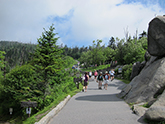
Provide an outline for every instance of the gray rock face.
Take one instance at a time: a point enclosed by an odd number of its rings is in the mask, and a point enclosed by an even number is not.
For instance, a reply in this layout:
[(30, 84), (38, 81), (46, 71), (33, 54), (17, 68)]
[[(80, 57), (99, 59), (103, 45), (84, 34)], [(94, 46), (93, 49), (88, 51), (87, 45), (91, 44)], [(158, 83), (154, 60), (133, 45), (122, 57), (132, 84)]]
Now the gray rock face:
[(131, 73), (130, 80), (131, 80), (136, 76), (138, 75), (141, 69), (141, 63), (139, 62), (137, 62), (133, 64), (132, 72)]
[(151, 56), (149, 60), (149, 62), (148, 60), (144, 68), (146, 68), (152, 63), (158, 59), (158, 58), (159, 57)]
[(118, 93), (118, 97), (121, 98), (125, 97), (131, 89), (132, 87), (132, 86), (128, 84), (127, 86), (123, 88), (123, 89), (120, 93), (119, 95)]
[(138, 76), (137, 76), (131, 81), (129, 85), (133, 86), (132, 87), (128, 94), (123, 98), (129, 103), (135, 103), (148, 102), (153, 101), (155, 95), (159, 89), (165, 86), (165, 57), (163, 58), (153, 62), (149, 65), (148, 66), (143, 68), (143, 69)]
[(139, 116), (144, 116), (144, 115), (147, 110), (147, 108), (145, 108), (139, 105), (135, 105), (133, 106), (134, 110), (133, 109), (134, 113), (135, 113)]
[(145, 114), (145, 118), (150, 119), (148, 120), (159, 121), (163, 121), (165, 118), (165, 107), (155, 106), (157, 107), (152, 107), (147, 110)]
[(165, 54), (165, 16), (158, 16), (152, 20), (149, 24), (148, 33), (148, 52), (151, 54), (149, 55), (156, 56), (164, 56)]
[(165, 120), (165, 90), (163, 93), (158, 99), (146, 112), (144, 116), (145, 116), (145, 118), (152, 120), (158, 121), (163, 120)]
[(140, 62), (142, 63), (138, 62), (134, 63), (131, 74), (130, 79), (131, 80), (139, 74), (140, 72), (144, 67), (148, 61), (150, 61), (151, 56), (147, 50), (144, 56), (145, 60), (146, 61)]
[(151, 55), (150, 55), (148, 51), (147, 50), (144, 56), (146, 63), (149, 59), (150, 60)]
[[(139, 72), (139, 68), (143, 68), (138, 75), (134, 77), (130, 83), (124, 88), (118, 96), (124, 98), (127, 103), (136, 103), (134, 104), (143, 103), (148, 103), (148, 105), (152, 105), (147, 110), (139, 108), (139, 106), (134, 106), (134, 112), (141, 116), (144, 114), (144, 117), (150, 120), (161, 121), (161, 120), (165, 120), (165, 16), (159, 16), (155, 18), (149, 23), (148, 36), (148, 53), (147, 51), (144, 57), (145, 57), (145, 62), (141, 63), (144, 67), (140, 67), (140, 66), (139, 62), (137, 68), (134, 67), (137, 72)], [(160, 93), (164, 92), (163, 93), (163, 94)]]

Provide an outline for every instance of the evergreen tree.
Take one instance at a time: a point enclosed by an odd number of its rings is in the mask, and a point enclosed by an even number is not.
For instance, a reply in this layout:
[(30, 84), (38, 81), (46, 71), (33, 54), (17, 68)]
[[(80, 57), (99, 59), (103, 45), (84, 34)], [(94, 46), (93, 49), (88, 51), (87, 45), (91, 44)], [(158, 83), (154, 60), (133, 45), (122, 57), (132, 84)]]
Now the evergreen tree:
[(139, 35), (139, 39), (144, 38), (142, 37), (147, 37), (147, 33), (148, 32), (144, 31), (140, 34)]
[(47, 32), (44, 28), (44, 33), (42, 33), (42, 35), (38, 40), (38, 44), (36, 49), (34, 53), (33, 55), (32, 53), (32, 64), (36, 69), (36, 70), (40, 75), (43, 79), (43, 86), (45, 87), (43, 92), (46, 93), (49, 86), (49, 79), (51, 79), (51, 75), (52, 76), (56, 73), (61, 70), (63, 62), (62, 57), (62, 49), (59, 49), (57, 45), (56, 44), (59, 37), (54, 38), (57, 33), (55, 33), (53, 32), (55, 28), (54, 28), (52, 24)]
[(115, 51), (116, 47), (115, 41), (114, 37), (111, 37), (111, 39), (109, 41), (108, 47), (114, 49)]

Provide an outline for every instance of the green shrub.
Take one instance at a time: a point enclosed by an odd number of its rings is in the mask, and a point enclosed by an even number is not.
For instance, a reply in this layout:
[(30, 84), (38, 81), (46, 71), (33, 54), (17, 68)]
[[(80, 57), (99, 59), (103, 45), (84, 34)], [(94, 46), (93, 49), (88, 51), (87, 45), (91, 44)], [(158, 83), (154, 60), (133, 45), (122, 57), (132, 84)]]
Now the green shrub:
[[(0, 101), (4, 101), (0, 103), (0, 118), (2, 118), (5, 114), (7, 118), (9, 108), (12, 107), (17, 113), (13, 112), (13, 117), (18, 119), (19, 121), (28, 119), (26, 118), (27, 116), (25, 112), (25, 108), (21, 108), (20, 102), (23, 101), (27, 101), (29, 100), (33, 101), (37, 101), (37, 107), (33, 108), (32, 111), (33, 109), (31, 116), (33, 117), (34, 114), (45, 109), (46, 107), (51, 105), (55, 101), (59, 98), (62, 97), (62, 98), (68, 94), (73, 94), (72, 92), (77, 90), (75, 83), (73, 81), (73, 77), (70, 76), (70, 73), (77, 73), (77, 70), (68, 69), (68, 70), (63, 69), (63, 70), (56, 73), (52, 76), (49, 76), (48, 84), (47, 89), (45, 89), (43, 77), (39, 74), (41, 73), (36, 73), (36, 72), (31, 65), (21, 65), (23, 66), (18, 66), (13, 69), (7, 74), (5, 79), (0, 84), (0, 89), (2, 89), (2, 93), (0, 90)], [(41, 91), (45, 90), (43, 91), (47, 90), (46, 94), (45, 94)], [(20, 120), (16, 117), (19, 117), (23, 119), (20, 119)]]
[(125, 65), (122, 69), (122, 75), (123, 79), (130, 80), (130, 78), (132, 70), (132, 64), (128, 65)]
[(1, 106), (4, 106), (2, 112), (6, 113), (7, 112), (8, 112), (9, 107), (15, 108), (14, 109), (15, 111), (19, 111), (20, 109), (20, 103), (22, 100), (27, 101), (34, 97), (38, 97), (39, 96), (34, 93), (34, 90), (38, 89), (37, 84), (38, 83), (34, 80), (37, 78), (33, 76), (35, 76), (35, 72), (34, 71), (30, 65), (25, 65), (23, 66), (14, 68), (14, 69), (10, 71), (11, 72), (7, 74), (6, 77), (2, 83), (4, 86), (3, 90), (2, 91), (0, 96), (0, 100), (4, 102), (1, 102)]
[(118, 68), (117, 68), (113, 71), (115, 71), (115, 75), (118, 75)]

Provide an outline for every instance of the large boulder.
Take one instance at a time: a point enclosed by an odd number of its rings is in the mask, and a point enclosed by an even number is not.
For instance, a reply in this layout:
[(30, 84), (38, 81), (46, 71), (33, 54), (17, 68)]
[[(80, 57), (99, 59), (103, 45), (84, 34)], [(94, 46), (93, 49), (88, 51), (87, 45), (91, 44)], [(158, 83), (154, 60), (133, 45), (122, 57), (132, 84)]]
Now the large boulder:
[(144, 56), (145, 60), (146, 61), (140, 62), (142, 63), (138, 62), (134, 63), (133, 66), (131, 74), (130, 79), (131, 80), (139, 74), (140, 72), (144, 67), (149, 60), (150, 60), (151, 56), (147, 50)]
[(139, 74), (141, 70), (141, 63), (139, 62), (137, 62), (133, 64), (132, 70), (131, 74), (130, 79), (131, 80)]
[(144, 117), (150, 120), (158, 121), (165, 120), (165, 90), (160, 97), (158, 99), (146, 112), (144, 116), (146, 116)]
[(132, 86), (128, 84), (128, 85), (124, 87), (120, 93), (121, 94), (116, 95), (120, 98), (123, 98), (124, 97), (128, 94), (132, 87)]
[(149, 24), (148, 33), (148, 52), (151, 54), (149, 55), (156, 56), (164, 56), (165, 54), (165, 16), (158, 16), (156, 17), (152, 20), (151, 21)]
[(159, 58), (155, 56), (151, 56), (149, 60), (148, 62), (147, 60), (145, 67), (143, 68), (146, 68), (155, 61), (159, 59)]
[[(155, 18), (149, 23), (148, 36), (148, 54), (147, 51), (144, 57), (145, 57), (145, 61), (143, 64), (141, 63), (142, 66), (144, 67), (140, 67), (140, 64), (140, 63), (139, 63), (135, 65), (133, 70), (135, 70), (134, 72), (135, 76), (132, 80), (118, 95), (120, 98), (124, 98), (124, 100), (128, 103), (132, 103), (136, 104), (141, 103), (148, 103), (148, 105), (152, 106), (148, 109), (142, 109), (138, 106), (134, 106), (134, 112), (141, 116), (145, 113), (146, 114), (144, 116), (148, 119), (157, 121), (164, 120), (165, 120), (165, 69), (165, 16), (159, 16)], [(140, 68), (142, 68), (142, 70), (139, 71)]]
[(137, 62), (133, 64), (132, 70), (131, 74), (130, 79), (131, 80), (136, 76), (139, 74), (140, 70), (141, 63), (139, 62)]
[(149, 102), (153, 101), (155, 98), (154, 99), (155, 94), (159, 91), (159, 89), (163, 88), (165, 85), (165, 56), (164, 58), (156, 60), (157, 61), (151, 61), (156, 59), (151, 59), (149, 63), (151, 64), (145, 66), (142, 70), (139, 75), (134, 78), (133, 79), (130, 83), (131, 87), (130, 91), (126, 94), (124, 98), (127, 103), (134, 103)]
[(136, 115), (140, 116), (144, 116), (144, 115), (146, 112), (148, 108), (143, 107), (144, 103), (140, 103), (142, 104), (137, 104), (133, 105), (133, 111)]

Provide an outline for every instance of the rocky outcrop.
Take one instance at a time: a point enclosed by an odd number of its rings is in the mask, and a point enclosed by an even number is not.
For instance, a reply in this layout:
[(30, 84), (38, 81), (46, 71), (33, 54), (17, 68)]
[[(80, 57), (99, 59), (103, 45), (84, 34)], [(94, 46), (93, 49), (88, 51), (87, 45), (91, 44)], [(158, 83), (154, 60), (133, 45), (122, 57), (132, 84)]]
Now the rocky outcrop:
[[(145, 65), (141, 71), (139, 73), (140, 65), (140, 63), (138, 63), (138, 67), (134, 69), (136, 73), (135, 75), (129, 84), (122, 90), (120, 94), (118, 94), (119, 97), (124, 99), (127, 103), (136, 103), (134, 104), (143, 103), (147, 103), (150, 107), (146, 110), (141, 113), (145, 113), (144, 115), (147, 119), (159, 121), (161, 120), (165, 120), (165, 90), (164, 92), (165, 86), (165, 16), (159, 16), (155, 18), (149, 23), (148, 34), (148, 54), (147, 51), (144, 57), (145, 57), (145, 62), (143, 62), (143, 65)], [(136, 106), (136, 109), (139, 110), (139, 107)], [(137, 76), (136, 74), (139, 72)], [(128, 90), (125, 89), (130, 89)]]
[(139, 74), (141, 70), (141, 63), (139, 62), (137, 62), (133, 64), (132, 72), (130, 77), (130, 81), (131, 80)]
[(150, 60), (151, 56), (147, 50), (144, 56), (146, 62)]
[(159, 89), (165, 86), (165, 58), (161, 58), (163, 59), (160, 59), (151, 63), (151, 64), (144, 68), (143, 69), (138, 76), (137, 76), (131, 81), (129, 85), (131, 85), (131, 90), (126, 94), (124, 98), (126, 102), (130, 103), (134, 103), (149, 102), (153, 100), (155, 95)]
[(150, 120), (154, 120), (157, 121), (164, 120), (165, 118), (165, 90), (163, 93), (158, 99), (146, 112), (144, 116), (146, 116), (144, 117)]
[(128, 84), (126, 87), (124, 87), (120, 94), (118, 94), (119, 99), (120, 98), (123, 98), (127, 95), (130, 90), (131, 90), (132, 86)]
[(164, 56), (165, 54), (165, 16), (159, 16), (155, 18), (149, 23), (148, 34), (148, 52), (151, 54), (149, 55), (156, 56)]
[(146, 61), (140, 62), (142, 63), (138, 62), (134, 63), (133, 66), (130, 78), (130, 81), (140, 73), (141, 71), (145, 66), (148, 61), (150, 61), (151, 56), (147, 50), (144, 56), (145, 60)]
[(142, 104), (137, 104), (133, 105), (133, 112), (139, 116), (144, 116), (146, 112), (148, 109), (142, 106), (146, 103), (140, 103)]

